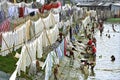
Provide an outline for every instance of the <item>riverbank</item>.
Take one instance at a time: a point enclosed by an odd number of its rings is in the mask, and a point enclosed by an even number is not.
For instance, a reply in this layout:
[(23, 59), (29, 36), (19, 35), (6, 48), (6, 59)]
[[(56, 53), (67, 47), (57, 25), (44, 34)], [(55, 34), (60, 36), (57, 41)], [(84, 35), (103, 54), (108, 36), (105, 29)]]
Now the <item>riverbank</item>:
[(110, 18), (106, 20), (106, 22), (115, 23), (120, 23), (120, 18)]

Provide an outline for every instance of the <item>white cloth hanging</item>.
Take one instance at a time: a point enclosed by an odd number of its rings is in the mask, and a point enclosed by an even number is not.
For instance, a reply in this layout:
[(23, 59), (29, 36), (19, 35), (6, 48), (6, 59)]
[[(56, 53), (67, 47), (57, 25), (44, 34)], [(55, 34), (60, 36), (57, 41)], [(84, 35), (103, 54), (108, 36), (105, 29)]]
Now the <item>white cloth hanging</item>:
[(41, 35), (42, 35), (42, 41), (43, 47), (44, 47), (48, 46), (48, 39), (46, 35), (46, 31), (44, 29)]
[(26, 47), (27, 48), (26, 46), (28, 45), (24, 45), (22, 48), (20, 57), (17, 63), (16, 64), (18, 68), (18, 70), (17, 70), (19, 77), (21, 73), (21, 71), (27, 72), (26, 71), (26, 58), (28, 54)]
[[(29, 66), (31, 63), (31, 59), (32, 61), (36, 60), (36, 54), (37, 44), (37, 40), (33, 40), (35, 41), (29, 43), (27, 47), (29, 52), (29, 55), (27, 55), (26, 61), (27, 59), (26, 66)], [(30, 56), (31, 56), (31, 57), (30, 58)]]
[(10, 80), (16, 80), (17, 71), (17, 67), (9, 79)]
[(51, 51), (51, 54), (53, 58), (54, 64), (59, 64), (59, 59), (55, 51)]
[(41, 22), (41, 17), (40, 19), (33, 23), (35, 23), (35, 32), (36, 36), (39, 36), (42, 32), (44, 28), (44, 25), (42, 21)]
[(37, 58), (41, 58), (43, 53), (42, 40), (42, 35), (40, 35), (37, 40)]
[[(2, 44), (1, 51), (3, 51), (5, 52), (1, 52), (0, 55), (5, 56), (9, 53), (12, 52), (13, 47), (12, 49), (14, 42), (12, 41), (14, 41), (13, 37), (13, 33), (11, 32), (5, 32), (7, 33), (2, 33)], [(6, 50), (7, 48), (8, 50)], [(11, 49), (9, 49), (9, 48), (10, 48)], [(7, 51), (4, 51), (5, 50)]]
[[(45, 24), (46, 29), (48, 29), (52, 26), (56, 24), (55, 18), (54, 17), (52, 13), (50, 13), (47, 17), (42, 19), (44, 24)], [(47, 23), (46, 24), (46, 22), (47, 22)]]
[[(15, 41), (18, 41), (14, 44), (16, 45), (20, 45), (16, 47), (15, 46), (15, 50), (21, 47), (22, 46), (24, 41), (26, 41), (26, 24), (26, 23), (22, 25), (24, 26), (22, 26), (18, 29), (17, 29), (15, 33), (17, 35), (15, 36), (19, 36), (17, 38), (19, 39)], [(21, 44), (22, 44), (22, 45), (21, 46)]]
[(42, 67), (43, 70), (45, 67), (45, 80), (49, 80), (49, 78), (52, 72), (50, 71), (52, 71), (53, 63), (53, 59), (51, 55), (51, 54), (50, 52), (47, 56), (47, 57)]

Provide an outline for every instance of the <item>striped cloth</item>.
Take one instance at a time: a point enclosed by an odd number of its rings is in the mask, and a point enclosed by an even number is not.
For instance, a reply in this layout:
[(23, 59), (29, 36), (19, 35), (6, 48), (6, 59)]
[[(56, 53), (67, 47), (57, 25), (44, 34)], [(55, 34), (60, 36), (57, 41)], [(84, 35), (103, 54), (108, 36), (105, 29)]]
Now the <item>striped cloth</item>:
[(2, 42), (2, 32), (6, 32), (10, 30), (10, 22), (7, 18), (1, 25), (0, 23), (0, 46)]

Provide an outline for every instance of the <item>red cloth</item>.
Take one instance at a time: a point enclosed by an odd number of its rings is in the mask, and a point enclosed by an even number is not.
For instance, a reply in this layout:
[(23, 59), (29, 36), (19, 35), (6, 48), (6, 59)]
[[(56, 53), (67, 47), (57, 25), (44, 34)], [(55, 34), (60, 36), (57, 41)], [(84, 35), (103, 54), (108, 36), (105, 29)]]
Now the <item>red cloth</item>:
[(61, 2), (60, 2), (56, 1), (58, 2), (47, 4), (43, 5), (41, 9), (42, 14), (44, 11), (45, 10), (51, 10), (53, 8), (57, 8), (61, 6)]
[(6, 32), (10, 30), (10, 21), (8, 19), (6, 20), (1, 24), (0, 25), (0, 45), (2, 42), (2, 32)]
[(66, 57), (67, 53), (66, 55), (67, 50), (66, 52), (67, 44), (66, 37), (64, 40), (64, 54)]
[(95, 46), (92, 46), (92, 52), (95, 53), (96, 53), (96, 49)]
[(62, 5), (61, 4), (60, 2), (59, 2), (55, 3), (53, 3), (51, 4), (51, 8), (57, 8)]
[(92, 40), (89, 40), (87, 44), (90, 45), (92, 45)]
[(19, 17), (24, 17), (24, 7), (19, 7)]

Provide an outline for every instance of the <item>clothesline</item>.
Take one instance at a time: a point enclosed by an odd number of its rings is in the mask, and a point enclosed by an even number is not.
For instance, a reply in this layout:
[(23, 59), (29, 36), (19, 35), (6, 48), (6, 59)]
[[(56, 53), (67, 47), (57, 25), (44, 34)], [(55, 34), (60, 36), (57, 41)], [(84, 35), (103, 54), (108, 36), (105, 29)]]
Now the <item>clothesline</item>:
[[(50, 14), (53, 18), (54, 16), (50, 13), (48, 17), (52, 19), (51, 22), (52, 20), (52, 24), (54, 24), (53, 20), (50, 16)], [(35, 35), (33, 38), (40, 33), (40, 31), (36, 34)], [(23, 43), (25, 42), (21, 42), (21, 43), (16, 46), (18, 46), (22, 44)], [(5, 50), (0, 52), (3, 52), (7, 50), (9, 50), (7, 49)], [(9, 49), (10, 49), (14, 48), (12, 47), (10, 48)], [(46, 26), (45, 23), (44, 24), (44, 26)], [(41, 19), (42, 21), (42, 18), (38, 18)], [(43, 23), (44, 21), (41, 22)], [(16, 47), (15, 45), (14, 47)], [(44, 18), (43, 17), (43, 19), (44, 19)], [(46, 27), (46, 29), (47, 29), (47, 28)]]
[[(24, 42), (25, 44), (25, 41), (21, 43), (10, 48), (6, 49), (2, 51), (0, 51), (0, 53), (8, 50), (16, 47), (23, 44)], [(36, 34), (34, 35), (36, 36), (31, 37), (31, 41), (34, 37), (35, 39), (37, 34), (38, 35), (40, 32), (41, 34), (41, 31)], [(7, 45), (6, 41), (4, 40), (6, 44)], [(47, 29), (45, 28), (44, 28), (45, 30)], [(47, 34), (46, 33), (46, 35), (47, 35)], [(11, 52), (11, 51), (10, 50), (10, 52)]]
[[(44, 25), (45, 25), (45, 24), (44, 23)], [(45, 27), (44, 26), (44, 28), (45, 28)]]

